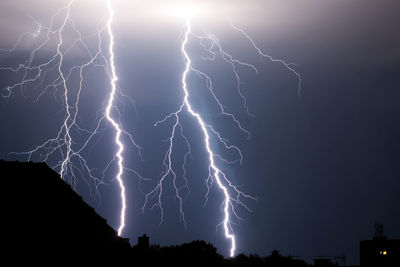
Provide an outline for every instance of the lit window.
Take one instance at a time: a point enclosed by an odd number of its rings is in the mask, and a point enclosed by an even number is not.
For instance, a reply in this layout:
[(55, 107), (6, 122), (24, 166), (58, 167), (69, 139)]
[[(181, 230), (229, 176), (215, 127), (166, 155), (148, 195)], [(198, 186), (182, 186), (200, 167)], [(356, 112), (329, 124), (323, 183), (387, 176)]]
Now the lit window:
[(378, 252), (380, 253), (378, 254), (383, 255), (387, 255), (387, 251), (386, 250), (382, 250)]

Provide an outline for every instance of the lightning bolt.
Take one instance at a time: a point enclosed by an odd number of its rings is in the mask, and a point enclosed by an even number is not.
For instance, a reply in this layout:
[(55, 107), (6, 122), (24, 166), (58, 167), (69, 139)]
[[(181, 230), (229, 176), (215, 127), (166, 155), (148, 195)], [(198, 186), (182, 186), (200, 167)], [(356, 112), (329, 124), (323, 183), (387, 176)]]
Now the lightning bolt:
[[(7, 86), (2, 91), (3, 98), (9, 99), (15, 90), (20, 88), (22, 95), (27, 98), (26, 92), (29, 88), (29, 94), (35, 94), (34, 89), (41, 88), (32, 101), (36, 104), (49, 90), (54, 89), (54, 99), (63, 106), (65, 114), (63, 120), (56, 136), (45, 141), (31, 150), (24, 152), (14, 152), (10, 154), (26, 155), (29, 162), (34, 157), (41, 161), (50, 162), (56, 161), (52, 168), (59, 171), (61, 178), (65, 180), (69, 179), (75, 189), (77, 180), (81, 178), (89, 185), (94, 183), (95, 189), (95, 195), (99, 196), (98, 186), (106, 184), (105, 179), (111, 166), (116, 162), (117, 168), (115, 179), (118, 183), (120, 194), (120, 202), (121, 206), (119, 218), (118, 235), (122, 235), (125, 226), (126, 208), (126, 190), (123, 178), (125, 170), (132, 172), (141, 180), (146, 180), (137, 171), (124, 167), (124, 154), (125, 146), (122, 140), (122, 135), (126, 136), (139, 153), (140, 159), (142, 149), (134, 140), (133, 136), (123, 129), (121, 122), (121, 113), (116, 105), (116, 101), (121, 101), (120, 98), (127, 98), (132, 103), (131, 99), (120, 91), (117, 85), (118, 78), (116, 73), (114, 49), (114, 35), (112, 27), (114, 16), (114, 11), (110, 0), (104, 0), (107, 6), (108, 16), (101, 19), (93, 32), (86, 35), (82, 34), (71, 18), (71, 8), (76, 0), (70, 0), (67, 5), (59, 9), (51, 18), (49, 26), (42, 25), (33, 18), (36, 28), (34, 32), (27, 32), (22, 34), (12, 48), (0, 50), (4, 53), (14, 53), (25, 38), (44, 39), (32, 49), (28, 59), (16, 67), (0, 67), (0, 71), (7, 71), (23, 77), (15, 83)], [(92, 129), (81, 127), (78, 122), (81, 93), (84, 89), (85, 73), (89, 67), (94, 68), (101, 68), (109, 77), (109, 84), (110, 90), (104, 102), (104, 106), (98, 110)], [(117, 149), (112, 158), (101, 171), (90, 167), (85, 156), (92, 149), (97, 137), (105, 131), (107, 121), (115, 133), (114, 143)], [(81, 64), (68, 67), (65, 62), (72, 50), (80, 48), (85, 54), (86, 60)], [(53, 46), (55, 51), (46, 62), (37, 55), (47, 46)], [(97, 46), (93, 51), (86, 42), (96, 39)], [(77, 76), (80, 84), (75, 88), (71, 85), (71, 80)], [(108, 36), (108, 50), (103, 49), (104, 41), (104, 35)], [(72, 31), (74, 36), (72, 41), (66, 38), (67, 31)], [(63, 101), (57, 100), (59, 95)], [(61, 19), (61, 23), (57, 22)]]
[(120, 236), (125, 225), (126, 200), (124, 183), (122, 179), (123, 171), (123, 156), (124, 146), (120, 139), (122, 132), (120, 125), (115, 121), (111, 114), (111, 108), (113, 107), (116, 89), (116, 83), (118, 79), (115, 68), (114, 59), (114, 53), (113, 49), (114, 45), (114, 37), (111, 26), (113, 21), (114, 11), (111, 5), (110, 0), (107, 0), (107, 4), (110, 14), (109, 20), (107, 24), (108, 33), (110, 37), (109, 52), (110, 56), (111, 74), (111, 80), (110, 82), (111, 86), (111, 90), (108, 101), (105, 114), (107, 119), (112, 125), (116, 133), (115, 138), (115, 142), (118, 147), (118, 150), (115, 156), (118, 158), (118, 172), (116, 178), (119, 184), (120, 190), (121, 205), (120, 220), (120, 225), (118, 229), (118, 235)]
[[(242, 155), (239, 149), (234, 146), (228, 146), (225, 141), (221, 138), (220, 134), (217, 132), (210, 126), (206, 124), (200, 114), (194, 111), (189, 101), (189, 94), (187, 81), (187, 77), (192, 68), (192, 62), (186, 50), (186, 46), (191, 32), (191, 24), (189, 19), (186, 19), (187, 30), (185, 33), (185, 37), (181, 47), (182, 54), (183, 54), (186, 61), (186, 66), (182, 76), (182, 88), (184, 92), (184, 103), (179, 110), (182, 110), (184, 105), (190, 114), (196, 119), (202, 130), (204, 137), (204, 142), (209, 158), (209, 178), (213, 176), (216, 181), (218, 186), (222, 191), (224, 196), (223, 209), (224, 215), (223, 226), (226, 238), (230, 240), (231, 244), (230, 252), (230, 256), (233, 257), (235, 253), (236, 245), (236, 238), (232, 229), (230, 215), (230, 209), (235, 213), (231, 201), (232, 199), (228, 190), (228, 186), (232, 188), (240, 195), (252, 198), (248, 195), (245, 195), (232, 185), (225, 174), (216, 166), (215, 159), (216, 155), (211, 148), (209, 130), (213, 133), (217, 135), (218, 139), (224, 143), (225, 147), (236, 149), (240, 154), (240, 160), (242, 160)], [(220, 107), (222, 114), (230, 116), (237, 124), (241, 130), (247, 132), (250, 138), (249, 132), (243, 128), (233, 115), (225, 112), (220, 102), (216, 97), (214, 93), (213, 95)], [(233, 69), (238, 80), (238, 89), (243, 100), (245, 97), (241, 94), (239, 86), (240, 82), (234, 66)], [(211, 85), (211, 79), (202, 72), (195, 70), (196, 73), (205, 76)], [(243, 102), (247, 111), (249, 110), (245, 101)], [(237, 198), (238, 203), (241, 204), (243, 203)], [(230, 57), (231, 61), (232, 57)]]
[[(180, 50), (185, 62), (185, 67), (182, 75), (181, 86), (183, 93), (183, 99), (178, 109), (153, 125), (157, 126), (168, 121), (173, 121), (170, 135), (167, 140), (169, 144), (164, 157), (163, 163), (164, 169), (156, 186), (147, 195), (142, 210), (149, 206), (151, 201), (155, 201), (150, 209), (159, 208), (161, 214), (159, 223), (162, 223), (164, 214), (162, 199), (164, 185), (168, 177), (172, 175), (172, 182), (179, 205), (180, 218), (185, 226), (187, 225), (183, 207), (184, 200), (190, 192), (186, 169), (187, 157), (192, 153), (188, 138), (184, 135), (182, 123), (180, 118), (184, 112), (188, 112), (198, 124), (203, 137), (202, 141), (208, 156), (208, 176), (205, 182), (207, 189), (204, 206), (208, 201), (208, 197), (212, 184), (216, 183), (223, 196), (221, 207), (223, 215), (222, 225), (225, 237), (230, 243), (229, 257), (235, 256), (237, 239), (233, 229), (234, 221), (239, 222), (243, 220), (236, 211), (235, 205), (252, 212), (250, 208), (244, 203), (244, 199), (257, 200), (253, 197), (241, 191), (238, 187), (233, 184), (227, 175), (220, 167), (220, 163), (230, 164), (238, 162), (242, 165), (243, 154), (237, 146), (231, 145), (227, 139), (211, 125), (206, 122), (200, 113), (195, 110), (190, 101), (189, 75), (192, 73), (205, 81), (206, 87), (219, 110), (219, 116), (224, 116), (233, 122), (241, 132), (250, 138), (250, 132), (242, 126), (240, 122), (232, 112), (228, 112), (223, 104), (214, 91), (213, 82), (209, 75), (194, 66), (191, 58), (188, 52), (187, 47), (190, 37), (197, 39), (200, 45), (210, 56), (202, 57), (203, 60), (214, 61), (219, 57), (229, 66), (236, 80), (236, 87), (237, 93), (242, 101), (242, 105), (248, 116), (253, 117), (243, 92), (242, 83), (238, 70), (238, 66), (245, 67), (259, 75), (259, 71), (253, 64), (239, 60), (225, 50), (217, 37), (211, 34), (200, 35), (192, 31), (191, 21), (188, 15), (185, 19), (186, 28)], [(232, 28), (240, 33), (247, 39), (258, 54), (274, 63), (280, 63), (297, 78), (298, 94), (300, 94), (301, 84), (301, 76), (294, 68), (297, 64), (287, 62), (281, 59), (277, 59), (263, 52), (248, 34), (228, 20)], [(178, 178), (172, 162), (174, 147), (178, 137), (182, 138), (186, 144), (187, 148), (181, 168), (183, 169), (183, 186), (178, 186)], [(237, 152), (237, 159), (233, 161), (215, 153), (211, 144), (212, 138), (222, 144), (225, 150)], [(181, 193), (184, 189), (189, 192), (185, 195)]]
[[(226, 174), (221, 170), (216, 161), (220, 160), (225, 163), (229, 164), (234, 162), (225, 159), (220, 155), (216, 154), (211, 147), (211, 138), (216, 138), (226, 149), (235, 151), (238, 155), (238, 160), (241, 164), (243, 157), (242, 153), (238, 147), (233, 145), (209, 124), (206, 123), (200, 113), (193, 108), (190, 99), (190, 91), (188, 83), (188, 76), (191, 72), (195, 74), (206, 81), (206, 86), (220, 111), (220, 115), (225, 116), (232, 120), (240, 130), (250, 139), (250, 132), (244, 128), (234, 114), (227, 111), (214, 92), (212, 79), (205, 73), (194, 67), (190, 56), (187, 51), (187, 45), (189, 41), (189, 37), (192, 36), (200, 41), (200, 45), (213, 56), (203, 59), (210, 60), (215, 60), (217, 54), (221, 56), (224, 61), (230, 65), (237, 81), (237, 91), (242, 100), (244, 108), (249, 115), (252, 116), (247, 105), (247, 101), (242, 92), (239, 74), (236, 69), (237, 64), (248, 67), (258, 73), (258, 71), (253, 65), (246, 63), (234, 58), (224, 50), (215, 36), (210, 35), (202, 36), (192, 32), (191, 23), (190, 19), (186, 17), (186, 29), (180, 50), (183, 56), (185, 63), (185, 68), (183, 72), (181, 81), (183, 94), (183, 100), (177, 111), (169, 114), (161, 120), (155, 123), (156, 126), (169, 120), (173, 120), (173, 125), (171, 130), (171, 134), (168, 139), (169, 145), (163, 161), (164, 170), (159, 181), (152, 191), (147, 194), (143, 207), (143, 211), (152, 199), (155, 199), (155, 203), (151, 207), (151, 209), (158, 207), (161, 213), (160, 223), (162, 223), (164, 214), (162, 201), (163, 187), (168, 176), (172, 175), (172, 182), (179, 204), (179, 209), (180, 217), (186, 227), (185, 215), (183, 209), (183, 204), (185, 197), (181, 192), (184, 189), (189, 190), (185, 167), (188, 156), (191, 152), (190, 144), (183, 132), (183, 127), (181, 123), (180, 118), (183, 112), (187, 112), (192, 116), (199, 126), (204, 139), (202, 141), (206, 149), (209, 163), (208, 168), (208, 177), (205, 182), (207, 188), (206, 199), (204, 205), (206, 205), (211, 186), (215, 181), (223, 196), (223, 201), (221, 206), (223, 213), (223, 220), (221, 224), (224, 230), (225, 237), (230, 241), (230, 249), (229, 256), (234, 257), (236, 248), (236, 237), (232, 228), (233, 223), (232, 216), (239, 221), (243, 220), (236, 213), (234, 204), (238, 204), (247, 210), (251, 211), (244, 203), (241, 199), (244, 198), (256, 200), (255, 198), (239, 190), (237, 186), (233, 185)], [(174, 142), (178, 136), (183, 137), (188, 149), (184, 156), (184, 162), (182, 166), (184, 183), (181, 187), (177, 187), (177, 176), (172, 164), (172, 157), (174, 146)], [(211, 41), (211, 45), (207, 46), (204, 41)]]

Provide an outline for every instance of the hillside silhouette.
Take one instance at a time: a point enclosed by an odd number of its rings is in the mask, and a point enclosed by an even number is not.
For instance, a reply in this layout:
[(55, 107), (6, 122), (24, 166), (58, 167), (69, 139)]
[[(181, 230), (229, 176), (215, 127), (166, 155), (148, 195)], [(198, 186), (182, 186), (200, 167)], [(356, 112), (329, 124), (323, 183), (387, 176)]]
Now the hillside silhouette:
[(67, 183), (62, 180), (58, 174), (51, 169), (44, 163), (38, 163), (6, 162), (0, 159), (1, 195), (2, 230), (1, 242), (4, 255), (11, 255), (16, 254), (30, 256), (36, 259), (47, 259), (49, 255), (56, 256), (70, 255), (76, 257), (104, 252), (115, 254), (127, 254), (130, 249), (129, 239), (119, 238), (115, 230), (87, 204), (83, 200)]
[(266, 257), (239, 255), (233, 259), (227, 259), (220, 255), (212, 244), (199, 240), (177, 246), (168, 246), (150, 245), (147, 235), (140, 237), (137, 245), (131, 247), (129, 239), (118, 237), (117, 232), (107, 224), (106, 220), (100, 216), (55, 172), (44, 163), (20, 162), (8, 162), (0, 160), (2, 232), (0, 241), (2, 246), (2, 260), (7, 261), (20, 262), (56, 264), (89, 262), (93, 264), (100, 264), (111, 263), (115, 266), (146, 266), (161, 266), (165, 265), (190, 266), (308, 266), (304, 261), (282, 256), (275, 249), (270, 256)]

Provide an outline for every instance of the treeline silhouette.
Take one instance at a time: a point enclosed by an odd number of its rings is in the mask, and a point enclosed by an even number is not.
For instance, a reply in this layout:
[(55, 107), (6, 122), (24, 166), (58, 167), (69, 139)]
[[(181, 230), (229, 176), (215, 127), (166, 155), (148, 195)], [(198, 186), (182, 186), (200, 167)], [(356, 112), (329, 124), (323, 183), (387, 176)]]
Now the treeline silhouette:
[(178, 246), (173, 246), (161, 247), (157, 245), (151, 246), (148, 248), (142, 248), (139, 246), (133, 246), (132, 257), (138, 260), (159, 266), (166, 263), (171, 264), (176, 264), (182, 266), (190, 266), (194, 265), (206, 266), (210, 265), (215, 266), (225, 266), (229, 267), (242, 266), (268, 266), (272, 267), (277, 266), (310, 266), (304, 261), (299, 259), (295, 259), (290, 256), (282, 256), (278, 250), (273, 250), (269, 256), (263, 257), (256, 255), (248, 255), (240, 254), (233, 258), (225, 258), (221, 255), (217, 253), (217, 249), (212, 244), (197, 240)]
[(0, 261), (11, 262), (15, 265), (22, 262), (27, 266), (41, 264), (56, 266), (88, 262), (90, 265), (112, 263), (112, 266), (161, 266), (165, 265), (186, 266), (308, 266), (303, 260), (295, 259), (289, 256), (285, 257), (275, 250), (268, 257), (260, 257), (256, 255), (248, 256), (241, 254), (231, 259), (225, 258), (218, 253), (216, 248), (212, 244), (201, 241), (195, 241), (177, 246), (168, 246), (150, 245), (148, 239), (144, 238), (144, 242), (132, 247), (128, 239), (119, 237), (114, 229), (107, 224), (106, 220), (101, 217), (55, 172), (44, 163), (20, 162), (7, 162), (0, 159), (0, 172), (1, 190), (0, 194), (1, 230), (0, 235), (1, 253)]

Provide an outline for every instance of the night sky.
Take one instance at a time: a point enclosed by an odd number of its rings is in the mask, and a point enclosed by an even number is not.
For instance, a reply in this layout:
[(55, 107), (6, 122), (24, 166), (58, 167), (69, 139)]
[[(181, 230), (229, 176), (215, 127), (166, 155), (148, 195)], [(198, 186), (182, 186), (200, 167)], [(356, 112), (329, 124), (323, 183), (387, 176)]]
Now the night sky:
[[(219, 58), (214, 62), (203, 61), (201, 56), (207, 56), (193, 37), (186, 46), (195, 65), (213, 78), (215, 92), (228, 111), (234, 113), (251, 135), (250, 139), (230, 121), (220, 116), (202, 80), (192, 73), (188, 77), (193, 105), (203, 117), (243, 152), (243, 164), (224, 165), (223, 169), (241, 190), (258, 199), (245, 201), (252, 213), (238, 206), (237, 212), (244, 220), (233, 227), (237, 237), (237, 253), (268, 255), (273, 249), (307, 259), (320, 255), (338, 256), (345, 254), (349, 264), (359, 264), (359, 241), (372, 238), (375, 220), (384, 223), (384, 233), (390, 238), (400, 238), (400, 166), (399, 162), (400, 137), (400, 2), (392, 0), (306, 0), (254, 1), (200, 1), (204, 7), (201, 14), (192, 19), (193, 31), (204, 34), (211, 33), (219, 38), (221, 45), (239, 60), (251, 63), (259, 70), (259, 75), (244, 67), (238, 67), (242, 89), (253, 117), (247, 115), (235, 86), (235, 78), (229, 66)], [(186, 230), (179, 216), (179, 208), (170, 177), (166, 179), (163, 197), (164, 219), (160, 225), (160, 210), (150, 205), (142, 212), (145, 196), (156, 184), (163, 170), (162, 161), (167, 148), (172, 125), (172, 120), (156, 127), (154, 123), (177, 109), (182, 101), (181, 79), (185, 62), (180, 50), (185, 30), (185, 19), (164, 14), (169, 4), (176, 5), (177, 1), (112, 1), (114, 8), (115, 61), (121, 94), (116, 99), (124, 128), (143, 149), (141, 160), (134, 146), (126, 145), (125, 166), (136, 171), (148, 180), (141, 180), (127, 169), (124, 178), (127, 189), (127, 225), (123, 234), (136, 244), (137, 235), (148, 234), (152, 242), (163, 245), (178, 244), (198, 239), (213, 243), (224, 256), (229, 254), (229, 243), (224, 237), (222, 227), (216, 227), (223, 219), (220, 207), (222, 199), (221, 193), (214, 183), (204, 208), (208, 161), (199, 127), (190, 115), (183, 113), (182, 122), (185, 134), (190, 142), (192, 154), (188, 159), (187, 174), (191, 191), (183, 206), (187, 222)], [(28, 157), (9, 153), (27, 151), (56, 136), (65, 115), (61, 86), (58, 91), (50, 89), (35, 103), (44, 85), (37, 82), (15, 89), (9, 98), (0, 98), (0, 159), (25, 161)], [(48, 25), (50, 17), (68, 1), (38, 0), (33, 3), (21, 0), (1, 0), (0, 5), (0, 48), (10, 49), (21, 34), (27, 31), (34, 32), (36, 27), (30, 15), (43, 25)], [(115, 165), (111, 165), (104, 177), (104, 185), (97, 186), (80, 178), (76, 182), (76, 191), (106, 219), (112, 227), (117, 228), (120, 205)], [(80, 103), (79, 124), (93, 130), (100, 111), (104, 109), (109, 80), (102, 68), (91, 67), (87, 71)], [(102, 131), (83, 153), (90, 167), (100, 174), (115, 153), (112, 128), (105, 122)], [(107, 9), (103, 1), (77, 0), (71, 9), (71, 15), (80, 31), (88, 33), (107, 18)], [(248, 33), (265, 53), (298, 65), (294, 68), (302, 75), (302, 88), (298, 94), (297, 78), (281, 64), (260, 58), (246, 38), (230, 26), (227, 17)], [(38, 38), (25, 38), (13, 53), (0, 51), (0, 67), (16, 67), (27, 59), (32, 48), (42, 36), (39, 32)], [(181, 167), (186, 150), (185, 142), (177, 136), (173, 162), (180, 180), (183, 173)], [(65, 60), (64, 71), (83, 61), (83, 47), (76, 47)], [(0, 90), (5, 88), (22, 77), (0, 69)], [(35, 59), (37, 64), (54, 54), (54, 44), (42, 48)], [(213, 140), (215, 151), (231, 160), (237, 159), (236, 153), (228, 153)], [(67, 85), (76, 90), (79, 76), (75, 72)], [(60, 157), (49, 158), (48, 164), (53, 167)], [(66, 30), (66, 43), (75, 36)], [(74, 135), (77, 147), (83, 136)], [(40, 154), (35, 154), (31, 160), (41, 161)], [(92, 38), (88, 43), (89, 48), (96, 44)], [(104, 49), (109, 40), (104, 33)]]

